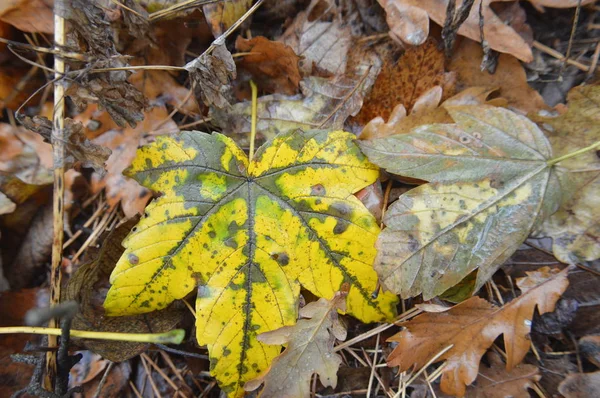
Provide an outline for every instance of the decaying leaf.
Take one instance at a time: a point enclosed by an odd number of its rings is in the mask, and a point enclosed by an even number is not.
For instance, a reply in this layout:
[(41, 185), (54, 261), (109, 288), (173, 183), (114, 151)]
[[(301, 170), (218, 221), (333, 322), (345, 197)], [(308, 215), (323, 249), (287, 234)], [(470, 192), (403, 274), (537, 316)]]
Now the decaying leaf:
[(206, 105), (213, 105), (219, 108), (229, 106), (229, 102), (226, 97), (226, 93), (229, 88), (230, 81), (236, 77), (236, 68), (235, 63), (231, 54), (226, 47), (224, 41), (214, 42), (215, 48), (212, 53), (202, 55), (186, 64), (185, 68), (189, 73), (194, 83), (199, 90), (203, 100)]
[[(359, 111), (363, 101), (363, 97), (367, 89), (364, 82), (346, 77), (328, 79), (317, 77), (310, 77), (302, 80), (300, 84), (303, 95), (289, 96), (275, 94), (258, 98), (257, 109), (257, 130), (256, 139), (257, 143), (263, 143), (281, 133), (287, 133), (298, 129), (307, 130), (319, 128), (341, 129), (344, 123), (349, 116)], [(211, 109), (210, 115), (215, 123), (225, 132), (243, 146), (248, 146), (248, 142), (251, 124), (251, 101), (238, 103), (227, 109)]]
[(352, 194), (378, 179), (378, 169), (370, 164), (354, 143), (352, 134), (340, 131), (330, 132), (319, 130), (304, 132), (299, 130), (281, 135), (260, 148), (250, 163), (244, 153), (231, 139), (219, 134), (183, 132), (175, 136), (159, 137), (156, 142), (140, 149), (128, 174), (150, 189), (164, 193), (147, 207), (143, 218), (123, 242), (126, 250), (111, 275), (112, 286), (105, 302), (107, 313), (114, 316), (141, 313), (164, 308), (174, 300), (184, 297), (198, 285), (197, 314), (197, 341), (209, 349), (212, 373), (228, 396), (241, 396), (245, 382), (259, 375), (280, 352), (280, 347), (261, 343), (255, 338), (258, 334), (296, 323), (300, 285), (321, 297), (332, 298), (345, 281), (351, 284), (347, 299), (347, 312), (366, 323), (388, 319), (395, 313), (396, 296), (386, 292), (373, 299), (372, 294), (377, 284), (377, 276), (371, 265), (375, 254), (374, 244), (379, 228), (374, 218)]
[[(387, 13), (387, 20), (393, 35), (403, 42), (412, 45), (420, 45), (427, 39), (429, 32), (429, 18), (442, 27), (446, 20), (446, 12), (449, 0), (378, 0)], [(481, 41), (479, 9), (482, 2), (483, 26), (485, 40), (492, 49), (502, 53), (508, 53), (525, 62), (530, 62), (534, 59), (531, 50), (527, 42), (510, 26), (505, 23), (491, 8), (491, 4), (500, 0), (475, 0), (468, 17), (458, 30), (458, 34), (479, 42)]]
[(314, 71), (327, 75), (343, 75), (346, 71), (348, 52), (352, 44), (351, 27), (343, 26), (341, 18), (336, 13), (336, 6), (329, 0), (312, 0), (306, 10), (298, 13), (294, 20), (284, 33), (279, 40), (292, 48), (295, 53), (303, 58), (300, 64), (300, 71), (306, 75), (312, 75)]
[(508, 371), (499, 353), (491, 351), (486, 355), (490, 366), (482, 365), (479, 368), (479, 375), (474, 387), (468, 386), (466, 394), (466, 398), (531, 398), (528, 388), (533, 388), (535, 382), (541, 379), (538, 368), (532, 365), (526, 364), (519, 364)]
[(313, 375), (318, 373), (321, 384), (335, 388), (337, 383), (337, 372), (342, 360), (341, 356), (333, 352), (335, 339), (344, 341), (346, 337), (346, 329), (338, 318), (337, 310), (345, 311), (346, 292), (339, 292), (330, 300), (322, 298), (300, 309), (299, 314), (300, 320), (293, 326), (285, 326), (276, 330), (260, 334), (257, 339), (265, 344), (278, 345), (287, 344), (285, 351), (274, 359), (269, 369), (257, 378), (246, 383), (245, 387), (246, 391), (256, 390), (264, 382), (264, 387), (260, 393), (260, 397), (267, 398), (280, 398), (288, 397), (293, 398), (310, 397), (310, 383)]
[[(105, 188), (107, 202), (111, 208), (120, 204), (126, 217), (132, 217), (141, 213), (151, 197), (151, 192), (132, 179), (125, 177), (122, 173), (133, 161), (138, 146), (146, 144), (152, 140), (155, 135), (169, 133), (177, 131), (177, 125), (170, 119), (165, 106), (156, 106), (144, 113), (144, 120), (135, 128), (127, 127), (123, 129), (113, 128), (94, 139), (94, 143), (108, 148), (113, 151), (106, 163), (106, 175), (102, 176), (96, 173), (92, 175), (92, 192), (96, 193)], [(98, 121), (93, 117), (98, 113), (90, 111), (80, 119), (89, 126)], [(98, 117), (103, 118), (102, 111)], [(107, 126), (99, 126), (100, 129)]]
[(205, 17), (211, 28), (213, 35), (216, 38), (223, 34), (226, 30), (241, 18), (252, 5), (252, 0), (227, 0), (223, 1), (204, 5), (202, 9)]
[(42, 185), (51, 184), (53, 180), (52, 170), (52, 155), (50, 145), (44, 142), (42, 137), (38, 134), (28, 131), (21, 127), (15, 127), (9, 124), (0, 123), (0, 171), (16, 176), (20, 180), (29, 184)]
[(406, 329), (389, 339), (399, 344), (388, 357), (388, 366), (398, 366), (400, 372), (424, 366), (431, 358), (450, 345), (454, 346), (441, 355), (438, 361), (446, 360), (441, 379), (441, 388), (445, 393), (464, 397), (466, 386), (470, 384), (478, 377), (479, 363), (483, 355), (499, 335), (503, 335), (506, 352), (506, 370), (510, 371), (521, 362), (529, 350), (531, 343), (528, 336), (531, 329), (531, 322), (536, 306), (540, 314), (553, 311), (555, 304), (568, 286), (567, 274), (568, 270), (558, 271), (546, 267), (530, 273), (518, 281), (519, 286), (524, 286), (522, 295), (502, 307), (497, 307), (478, 297), (473, 297), (453, 307), (449, 311), (422, 314), (412, 320), (402, 324)]
[(365, 100), (365, 104), (354, 120), (361, 125), (365, 125), (376, 117), (380, 117), (386, 120), (390, 118), (393, 109), (398, 105), (403, 105), (406, 111), (410, 112), (421, 96), (436, 86), (441, 86), (444, 100), (453, 94), (454, 73), (447, 73), (444, 66), (445, 59), (443, 53), (432, 39), (420, 46), (409, 48), (396, 63), (388, 59), (384, 64), (371, 91)]
[[(157, 333), (169, 331), (183, 318), (183, 309), (172, 306), (166, 309), (148, 314), (132, 315), (125, 317), (106, 317), (102, 306), (109, 284), (109, 276), (124, 250), (120, 244), (138, 220), (132, 219), (122, 224), (117, 228), (101, 237), (102, 243), (101, 249), (88, 249), (88, 256), (90, 260), (79, 267), (71, 277), (65, 290), (63, 300), (76, 300), (79, 304), (79, 311), (73, 319), (73, 329), (123, 333)], [(77, 343), (111, 361), (120, 362), (140, 354), (148, 348), (148, 344), (140, 343), (78, 339)]]
[[(542, 225), (540, 235), (553, 237), (553, 253), (561, 262), (574, 263), (581, 261), (591, 261), (600, 258), (600, 195), (600, 159), (596, 151), (591, 151), (558, 164), (564, 172), (563, 178), (569, 182), (569, 188), (574, 194), (563, 206)], [(557, 156), (561, 156), (578, 149), (591, 145), (600, 140), (600, 86), (579, 86), (570, 91), (568, 97), (568, 110), (558, 117), (549, 117), (533, 116), (533, 120), (538, 121), (547, 132)]]
[(510, 55), (500, 54), (498, 58), (496, 70), (493, 74), (486, 71), (482, 72), (480, 65), (484, 54), (480, 44), (468, 39), (463, 39), (454, 51), (448, 67), (449, 71), (456, 73), (456, 90), (464, 90), (475, 86), (499, 89), (498, 94), (508, 101), (508, 106), (526, 114), (548, 109), (539, 92), (529, 86), (524, 68), (520, 62)]
[(565, 398), (585, 398), (596, 397), (600, 395), (600, 371), (590, 373), (577, 373), (568, 375), (559, 385), (558, 390)]
[[(104, 166), (111, 153), (110, 149), (92, 142), (85, 136), (84, 127), (81, 123), (77, 122), (70, 118), (66, 118), (64, 131), (65, 143), (65, 153), (63, 166), (66, 168), (77, 167), (76, 165), (92, 168), (101, 175), (105, 174)], [(35, 116), (33, 118), (26, 116), (20, 119), (24, 127), (41, 135), (46, 142), (50, 143), (52, 135), (53, 126), (51, 121), (45, 117)]]
[(385, 287), (405, 297), (411, 297), (422, 293), (426, 300), (442, 293), (459, 282), (473, 270), (478, 269), (475, 290), (479, 289), (522, 243), (537, 224), (556, 210), (562, 198), (562, 189), (554, 168), (546, 164), (552, 155), (550, 144), (540, 129), (528, 119), (505, 109), (488, 106), (463, 106), (446, 109), (457, 124), (435, 124), (418, 127), (407, 134), (400, 134), (385, 138), (360, 142), (361, 147), (371, 161), (393, 174), (426, 180), (430, 182), (407, 192), (391, 205), (384, 218), (387, 227), (380, 235), (377, 242), (378, 254), (375, 266)]
[(301, 77), (298, 67), (299, 58), (290, 47), (280, 42), (272, 41), (260, 36), (247, 40), (239, 36), (236, 40), (236, 48), (240, 51), (249, 53), (239, 62), (239, 67), (250, 72), (253, 79), (262, 90), (268, 93), (278, 93), (292, 95), (297, 93)]

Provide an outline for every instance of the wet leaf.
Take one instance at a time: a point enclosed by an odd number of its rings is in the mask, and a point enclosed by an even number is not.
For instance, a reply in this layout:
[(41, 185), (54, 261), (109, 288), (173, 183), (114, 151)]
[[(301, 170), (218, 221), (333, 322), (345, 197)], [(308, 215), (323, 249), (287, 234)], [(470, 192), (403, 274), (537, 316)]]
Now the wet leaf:
[(126, 248), (111, 277), (112, 285), (104, 305), (109, 315), (127, 315), (165, 308), (171, 301), (184, 297), (198, 285), (197, 316), (197, 338), (199, 343), (208, 346), (211, 360), (211, 372), (229, 396), (243, 395), (243, 384), (265, 370), (280, 351), (280, 347), (261, 343), (255, 338), (258, 334), (295, 323), (300, 285), (320, 297), (331, 298), (344, 282), (350, 283), (346, 311), (366, 323), (391, 318), (395, 312), (396, 297), (388, 292), (372, 297), (378, 278), (371, 265), (375, 255), (374, 244), (379, 229), (373, 217), (352, 193), (377, 180), (378, 169), (368, 162), (354, 143), (352, 134), (340, 131), (330, 132), (318, 130), (306, 132), (300, 130), (278, 136), (259, 150), (251, 162), (231, 139), (219, 134), (210, 135), (198, 132), (183, 132), (175, 136), (159, 137), (156, 142), (140, 150), (128, 173), (147, 187), (164, 194), (146, 208), (146, 214), (123, 243)]
[(342, 360), (341, 356), (333, 352), (335, 339), (344, 341), (346, 337), (346, 329), (338, 319), (337, 310), (345, 311), (345, 304), (346, 292), (338, 292), (330, 301), (322, 298), (315, 302), (309, 303), (299, 311), (300, 320), (293, 326), (285, 326), (276, 330), (259, 334), (258, 340), (267, 344), (277, 345), (286, 344), (286, 350), (274, 359), (269, 369), (257, 378), (245, 384), (245, 390), (250, 391), (254, 390), (264, 383), (264, 387), (260, 393), (260, 397), (295, 397), (310, 397), (311, 378), (315, 373), (319, 375), (319, 380), (324, 386), (335, 388), (337, 384), (337, 372)]
[[(562, 262), (571, 263), (582, 261), (592, 261), (600, 258), (600, 219), (597, 215), (600, 211), (600, 158), (595, 150), (567, 160), (559, 164), (563, 181), (567, 181), (573, 197), (565, 203), (541, 227), (539, 235), (553, 237), (553, 254)], [(557, 157), (600, 141), (600, 109), (598, 105), (600, 98), (600, 85), (576, 87), (569, 92), (567, 112), (557, 117), (549, 117), (533, 116), (533, 120), (538, 121), (547, 132)]]
[(441, 380), (441, 389), (445, 393), (464, 397), (467, 385), (471, 384), (478, 376), (479, 363), (485, 352), (499, 335), (503, 335), (507, 358), (506, 369), (510, 372), (521, 362), (529, 350), (531, 343), (529, 339), (532, 318), (536, 307), (540, 314), (553, 311), (555, 304), (568, 286), (567, 274), (568, 268), (562, 271), (550, 270), (546, 266), (538, 271), (530, 272), (528, 276), (519, 280), (519, 286), (524, 286), (522, 295), (502, 307), (497, 307), (478, 297), (473, 297), (444, 312), (426, 313), (402, 324), (406, 329), (389, 339), (399, 344), (388, 357), (388, 366), (399, 366), (400, 372), (424, 366), (431, 358), (450, 345), (454, 345), (437, 360), (446, 361)]
[(387, 227), (380, 235), (377, 242), (378, 252), (375, 266), (385, 287), (407, 298), (422, 293), (426, 300), (438, 295), (459, 282), (473, 270), (478, 269), (475, 291), (480, 288), (522, 243), (537, 224), (556, 210), (562, 198), (562, 189), (554, 169), (546, 164), (552, 155), (550, 144), (539, 128), (526, 118), (505, 109), (486, 106), (467, 106), (446, 108), (457, 124), (437, 124), (421, 126), (408, 133), (370, 141), (361, 141), (360, 145), (371, 161), (394, 174), (431, 181), (407, 192), (391, 205), (384, 218)]
[[(258, 98), (257, 111), (257, 143), (263, 143), (281, 133), (291, 132), (298, 129), (307, 130), (319, 128), (341, 129), (347, 118), (360, 110), (367, 87), (359, 80), (344, 77), (327, 79), (318, 77), (309, 77), (301, 81), (300, 85), (303, 95), (287, 96), (275, 94)], [(244, 147), (249, 145), (248, 139), (251, 125), (251, 105), (250, 101), (234, 104), (231, 108), (221, 110), (212, 108), (210, 115), (215, 123), (225, 132)]]
[[(429, 18), (441, 26), (445, 24), (448, 0), (379, 0), (379, 2), (386, 11), (387, 15), (387, 21), (393, 35), (403, 42), (412, 45), (419, 45), (426, 41), (429, 34)], [(491, 8), (491, 4), (499, 0), (475, 0), (468, 17), (458, 30), (458, 34), (476, 41), (481, 41), (480, 22), (479, 10), (481, 2), (484, 21), (484, 37), (490, 47), (498, 52), (511, 54), (520, 60), (526, 62), (530, 62), (534, 59), (531, 50), (528, 44), (510, 25), (506, 24)]]
[(297, 93), (301, 77), (298, 67), (299, 58), (290, 47), (280, 42), (271, 41), (261, 36), (248, 40), (239, 36), (236, 40), (236, 48), (242, 52), (248, 52), (239, 63), (239, 67), (246, 70), (251, 74), (253, 79), (262, 90), (268, 93), (278, 93), (292, 95)]
[[(148, 314), (132, 315), (124, 317), (106, 317), (104, 309), (102, 305), (109, 287), (109, 277), (124, 249), (120, 244), (139, 219), (133, 219), (124, 223), (112, 231), (101, 236), (102, 244), (101, 249), (87, 251), (89, 261), (80, 266), (70, 279), (64, 292), (63, 300), (74, 300), (78, 302), (80, 310), (73, 319), (73, 329), (84, 330), (125, 333), (156, 333), (165, 332), (173, 329), (183, 316), (183, 309), (175, 306)], [(150, 344), (98, 340), (74, 339), (77, 343), (108, 360), (115, 362), (121, 362), (138, 355), (146, 350)]]

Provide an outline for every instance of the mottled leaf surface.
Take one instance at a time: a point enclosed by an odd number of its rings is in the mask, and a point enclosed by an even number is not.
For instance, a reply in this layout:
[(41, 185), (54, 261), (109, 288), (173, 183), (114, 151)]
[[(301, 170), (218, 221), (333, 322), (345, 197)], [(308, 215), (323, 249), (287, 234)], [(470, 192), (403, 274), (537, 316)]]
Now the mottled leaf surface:
[(430, 181), (402, 195), (391, 207), (383, 219), (387, 227), (380, 235), (377, 244), (379, 250), (375, 266), (386, 288), (407, 297), (422, 294), (426, 300), (436, 296), (458, 283), (472, 271), (478, 269), (476, 289), (482, 286), (527, 237), (534, 226), (557, 209), (561, 196), (561, 187), (554, 169), (546, 164), (552, 153), (550, 144), (539, 128), (529, 120), (506, 109), (486, 106), (447, 107), (456, 124), (433, 124), (415, 128), (410, 133), (361, 142), (362, 149), (372, 162), (392, 173)]
[(285, 326), (276, 330), (260, 334), (257, 339), (264, 343), (277, 345), (286, 344), (287, 348), (274, 360), (270, 368), (256, 379), (246, 384), (245, 388), (249, 391), (254, 390), (264, 383), (264, 387), (261, 391), (260, 398), (279, 398), (288, 397), (293, 398), (310, 397), (310, 387), (313, 374), (318, 374), (320, 382), (325, 386), (335, 388), (337, 384), (337, 372), (342, 361), (341, 356), (333, 352), (335, 339), (346, 340), (346, 329), (339, 320), (337, 310), (345, 311), (346, 292), (338, 292), (331, 301), (322, 298), (315, 302), (309, 303), (299, 311), (300, 319), (295, 326)]
[(126, 249), (111, 276), (112, 285), (105, 303), (106, 311), (113, 316), (152, 311), (166, 307), (171, 301), (184, 297), (198, 285), (197, 316), (197, 340), (208, 347), (211, 359), (211, 369), (222, 389), (232, 396), (243, 395), (243, 384), (261, 373), (280, 352), (280, 346), (262, 344), (255, 338), (258, 334), (296, 323), (300, 285), (322, 298), (332, 298), (345, 281), (351, 285), (347, 299), (347, 312), (366, 322), (390, 319), (395, 313), (396, 297), (388, 292), (375, 299), (371, 296), (377, 285), (377, 276), (371, 265), (375, 256), (374, 245), (379, 229), (375, 220), (353, 193), (374, 182), (379, 172), (361, 152), (349, 132), (297, 131), (279, 136), (259, 149), (252, 162), (231, 139), (219, 134), (183, 132), (175, 136), (159, 137), (156, 142), (140, 149), (128, 173), (145, 186), (163, 194), (146, 208), (145, 215), (124, 242)]
[(387, 359), (388, 366), (399, 366), (399, 372), (422, 367), (431, 359), (448, 346), (454, 346), (439, 357), (438, 361), (446, 360), (441, 380), (441, 388), (444, 393), (459, 396), (465, 396), (466, 386), (472, 383), (478, 376), (479, 362), (486, 351), (502, 333), (506, 352), (506, 369), (510, 371), (521, 362), (532, 345), (529, 336), (531, 329), (531, 322), (536, 306), (540, 314), (553, 311), (556, 303), (568, 286), (567, 274), (568, 270), (558, 271), (545, 267), (536, 271), (529, 272), (527, 277), (517, 280), (523, 294), (502, 307), (497, 307), (485, 300), (478, 297), (472, 297), (444, 312), (425, 313), (401, 325), (407, 328), (388, 340), (398, 342), (397, 346)]

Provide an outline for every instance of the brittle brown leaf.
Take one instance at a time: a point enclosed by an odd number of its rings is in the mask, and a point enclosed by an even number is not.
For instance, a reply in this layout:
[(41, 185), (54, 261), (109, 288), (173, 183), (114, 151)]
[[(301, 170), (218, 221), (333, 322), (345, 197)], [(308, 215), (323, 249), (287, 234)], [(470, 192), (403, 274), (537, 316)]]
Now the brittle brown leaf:
[(399, 372), (422, 367), (434, 356), (448, 346), (454, 346), (439, 357), (438, 361), (447, 360), (441, 378), (441, 388), (445, 393), (460, 396), (465, 394), (466, 386), (472, 383), (478, 376), (479, 363), (483, 355), (499, 335), (503, 335), (507, 358), (506, 368), (509, 372), (520, 363), (530, 349), (530, 341), (528, 337), (535, 308), (542, 314), (553, 311), (555, 304), (568, 286), (567, 274), (568, 268), (562, 271), (552, 270), (545, 267), (519, 280), (521, 286), (528, 286), (522, 295), (502, 307), (498, 307), (478, 297), (473, 297), (453, 307), (449, 311), (423, 314), (402, 324), (406, 329), (389, 339), (399, 344), (388, 357), (388, 366), (399, 366)]
[(286, 349), (277, 357), (273, 361), (270, 367), (255, 379), (247, 382), (244, 387), (246, 391), (256, 390), (264, 382), (264, 387), (260, 393), (260, 397), (268, 398), (289, 397), (310, 397), (310, 382), (314, 373), (318, 374), (321, 382), (324, 386), (336, 387), (337, 381), (337, 372), (342, 360), (341, 356), (333, 352), (335, 339), (344, 340), (346, 336), (345, 328), (338, 319), (337, 310), (345, 311), (345, 301), (347, 292), (339, 292), (330, 300), (322, 298), (315, 302), (309, 303), (299, 311), (299, 320), (294, 326), (285, 326), (276, 330), (259, 334), (258, 340), (267, 344), (287, 344)]

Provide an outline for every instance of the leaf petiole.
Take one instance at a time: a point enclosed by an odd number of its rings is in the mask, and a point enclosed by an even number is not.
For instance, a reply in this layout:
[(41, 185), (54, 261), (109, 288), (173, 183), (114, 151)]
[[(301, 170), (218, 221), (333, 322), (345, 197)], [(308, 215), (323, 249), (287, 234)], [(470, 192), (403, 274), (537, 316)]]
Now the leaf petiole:
[(597, 142), (589, 146), (561, 156), (559, 157), (554, 158), (547, 161), (547, 165), (551, 167), (552, 166), (558, 163), (571, 158), (579, 155), (586, 152), (593, 150), (597, 148), (600, 148), (600, 141)]
[[(134, 342), (147, 343), (172, 344), (180, 344), (183, 340), (186, 332), (182, 329), (176, 329), (171, 331), (163, 333), (125, 333), (105, 332), (74, 330), (70, 330), (70, 336), (79, 338)], [(37, 334), (59, 336), (61, 335), (61, 329), (57, 328), (37, 327), (16, 326), (14, 327), (0, 327), (0, 334)]]
[(251, 161), (253, 157), (255, 144), (255, 140), (257, 119), (257, 87), (255, 83), (250, 79), (250, 83), (252, 95), (251, 118), (251, 127), (250, 140), (249, 157), (249, 161)]

